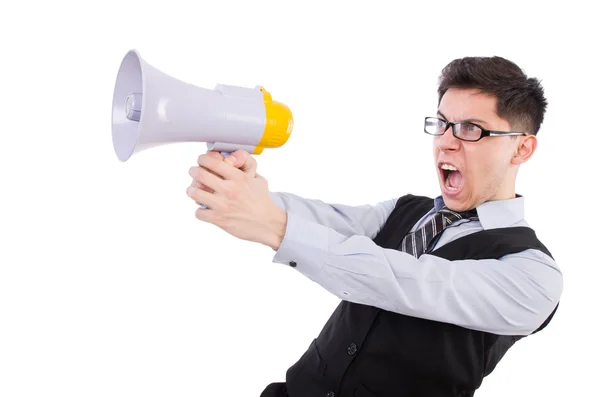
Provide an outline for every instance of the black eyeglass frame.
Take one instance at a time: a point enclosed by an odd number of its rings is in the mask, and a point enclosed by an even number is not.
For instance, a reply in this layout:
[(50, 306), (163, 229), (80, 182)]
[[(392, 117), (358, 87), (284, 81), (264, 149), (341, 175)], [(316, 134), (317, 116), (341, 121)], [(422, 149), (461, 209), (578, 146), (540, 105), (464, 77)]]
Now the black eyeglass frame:
[[(526, 136), (529, 134), (522, 132), (498, 131), (488, 130), (478, 124), (470, 122), (460, 122), (456, 123), (441, 119), (437, 117), (425, 117), (424, 124), (424, 132), (429, 135), (434, 136), (441, 136), (445, 134), (449, 127), (452, 127), (452, 132), (454, 136), (458, 139), (469, 142), (478, 142), (483, 138), (489, 136)], [(462, 138), (457, 135), (457, 130), (456, 125), (460, 124), (473, 125), (477, 127), (482, 131), (478, 139), (472, 140)], [(446, 123), (446, 127), (443, 132), (439, 134), (434, 134), (430, 133), (426, 130), (427, 120), (432, 119)]]

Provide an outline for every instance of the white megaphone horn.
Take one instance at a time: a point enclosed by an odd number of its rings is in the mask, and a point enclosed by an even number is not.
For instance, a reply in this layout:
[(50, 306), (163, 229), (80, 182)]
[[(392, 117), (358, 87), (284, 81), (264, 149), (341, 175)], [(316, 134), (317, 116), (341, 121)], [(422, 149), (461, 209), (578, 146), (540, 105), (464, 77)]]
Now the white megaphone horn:
[(219, 84), (213, 90), (195, 86), (170, 77), (144, 61), (136, 50), (130, 50), (123, 59), (118, 72), (113, 96), (112, 113), (112, 137), (114, 149), (119, 160), (125, 162), (135, 153), (156, 146), (178, 142), (205, 142), (209, 150), (215, 150), (227, 154), (241, 148), (252, 154), (261, 154), (264, 148), (278, 148), (286, 143), (293, 129), (293, 117), (288, 107), (280, 102), (273, 101), (270, 93), (260, 86), (251, 88)]

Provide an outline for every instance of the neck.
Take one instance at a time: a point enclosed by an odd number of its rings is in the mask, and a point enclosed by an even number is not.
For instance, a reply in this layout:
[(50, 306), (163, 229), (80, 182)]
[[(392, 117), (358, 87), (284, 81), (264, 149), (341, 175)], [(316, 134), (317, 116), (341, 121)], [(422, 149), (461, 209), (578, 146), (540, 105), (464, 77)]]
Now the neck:
[(502, 184), (501, 184), (496, 192), (489, 200), (492, 201), (514, 199), (516, 196), (516, 169), (509, 173)]

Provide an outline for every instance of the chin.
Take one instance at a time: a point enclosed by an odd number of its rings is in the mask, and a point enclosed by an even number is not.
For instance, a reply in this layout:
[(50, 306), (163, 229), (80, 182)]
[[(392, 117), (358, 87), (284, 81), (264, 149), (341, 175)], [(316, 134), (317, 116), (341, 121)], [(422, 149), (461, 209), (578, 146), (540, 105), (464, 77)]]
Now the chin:
[(462, 201), (455, 195), (448, 195), (443, 187), (442, 188), (441, 195), (442, 195), (444, 202), (444, 203), (448, 208), (453, 210), (458, 211), (462, 210)]

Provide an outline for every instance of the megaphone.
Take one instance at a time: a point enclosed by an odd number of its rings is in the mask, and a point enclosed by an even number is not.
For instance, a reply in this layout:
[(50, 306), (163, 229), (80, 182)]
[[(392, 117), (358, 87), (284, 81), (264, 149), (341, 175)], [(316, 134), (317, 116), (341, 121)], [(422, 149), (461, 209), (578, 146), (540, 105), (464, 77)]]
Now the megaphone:
[(293, 117), (289, 108), (284, 104), (273, 100), (271, 94), (260, 85), (253, 88), (221, 84), (217, 84), (214, 89), (202, 88), (176, 79), (164, 73), (145, 62), (136, 49), (127, 52), (120, 65), (113, 94), (112, 113), (112, 139), (115, 152), (120, 161), (125, 162), (135, 153), (161, 145), (179, 142), (205, 142), (208, 150), (220, 151), (225, 155), (242, 148), (252, 154), (261, 154), (265, 148), (275, 148), (283, 146), (290, 136), (293, 128)]

